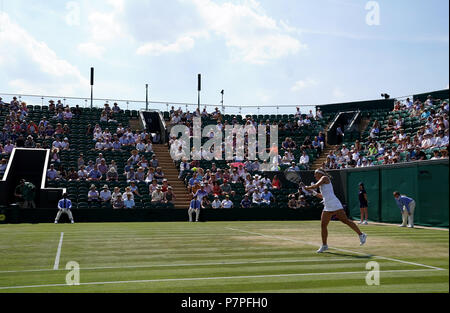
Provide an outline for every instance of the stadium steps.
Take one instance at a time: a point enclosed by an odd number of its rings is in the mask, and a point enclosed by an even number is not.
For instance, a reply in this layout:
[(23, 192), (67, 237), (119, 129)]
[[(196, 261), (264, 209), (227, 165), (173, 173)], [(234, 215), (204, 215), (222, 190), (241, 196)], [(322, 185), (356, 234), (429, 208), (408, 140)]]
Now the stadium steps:
[(141, 131), (143, 130), (141, 122), (139, 117), (138, 119), (129, 119), (129, 126), (131, 127), (132, 131), (136, 131), (141, 130)]
[(167, 145), (161, 144), (153, 144), (153, 150), (156, 155), (165, 177), (168, 181), (169, 185), (171, 185), (175, 194), (176, 198), (174, 204), (176, 209), (188, 209), (191, 198), (183, 182), (180, 180), (178, 178), (179, 173), (175, 165), (171, 156)]
[(333, 146), (326, 146), (321, 155), (318, 159), (315, 160), (311, 167), (312, 170), (315, 170), (322, 167), (323, 162), (325, 162), (327, 158), (327, 156), (331, 150), (335, 150), (339, 148), (339, 145), (335, 145)]
[(360, 133), (364, 132), (370, 123), (370, 118), (363, 118), (359, 126), (359, 129)]
[(324, 150), (321, 152), (320, 157), (315, 160), (314, 161), (311, 167), (311, 170), (315, 170), (322, 167), (323, 162), (325, 162), (327, 158), (327, 156), (331, 150), (337, 149), (338, 146), (331, 146), (327, 145), (328, 140), (327, 135), (328, 137), (328, 130), (333, 120), (334, 119), (330, 119), (329, 123), (324, 127), (325, 141), (325, 143)]

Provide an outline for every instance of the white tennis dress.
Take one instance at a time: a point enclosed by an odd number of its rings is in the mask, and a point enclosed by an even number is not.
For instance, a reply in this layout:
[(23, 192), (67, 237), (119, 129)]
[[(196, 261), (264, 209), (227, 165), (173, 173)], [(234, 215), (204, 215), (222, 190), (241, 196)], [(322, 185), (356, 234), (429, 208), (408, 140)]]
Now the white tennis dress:
[(323, 197), (324, 209), (323, 211), (330, 212), (338, 211), (339, 210), (343, 209), (343, 207), (341, 203), (334, 193), (332, 184), (330, 183), (328, 184), (322, 184), (319, 188), (321, 193)]

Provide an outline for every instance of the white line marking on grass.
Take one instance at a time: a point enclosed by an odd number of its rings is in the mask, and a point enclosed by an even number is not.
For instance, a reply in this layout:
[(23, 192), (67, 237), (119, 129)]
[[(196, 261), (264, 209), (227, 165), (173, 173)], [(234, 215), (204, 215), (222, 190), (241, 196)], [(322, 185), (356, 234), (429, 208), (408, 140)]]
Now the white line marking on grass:
[[(319, 245), (314, 243), (303, 241), (288, 238), (276, 236), (267, 235), (259, 233), (242, 230), (228, 227), (224, 227), (227, 229), (233, 230), (261, 236), (264, 237), (283, 240), (289, 241), (306, 244), (310, 245), (319, 246)], [(418, 263), (410, 262), (397, 259), (380, 256), (373, 255), (374, 258), (384, 259), (387, 260), (394, 261), (406, 264), (414, 265), (428, 268), (436, 270), (445, 270), (445, 269)], [(356, 251), (332, 247), (329, 247), (329, 249), (345, 252), (357, 254), (371, 257), (372, 255)]]
[[(427, 229), (436, 230), (447, 231), (448, 233), (449, 229), (447, 228), (440, 227), (436, 227), (422, 226), (414, 225), (414, 228), (421, 229)], [(370, 223), (369, 221), (369, 225), (374, 225), (391, 226), (398, 226), (398, 224), (389, 223), (375, 222), (371, 221)], [(359, 222), (361, 220), (352, 220), (355, 222)]]
[[(336, 261), (347, 261), (351, 260), (352, 262), (355, 260), (348, 258), (326, 258), (324, 259), (317, 259), (287, 260), (283, 260), (275, 259), (271, 260), (253, 261), (220, 262), (200, 263), (176, 264), (155, 264), (141, 265), (119, 266), (88, 267), (80, 268), (80, 270), (89, 270), (112, 269), (123, 269), (142, 268), (165, 267), (177, 267), (198, 266), (221, 265), (232, 265), (255, 264), (285, 263), (294, 263), (313, 262)], [(35, 272), (54, 271), (51, 269), (31, 269), (29, 270), (14, 270), (0, 271), (0, 273), (14, 273), (31, 272)], [(66, 269), (58, 269), (63, 271)]]
[[(139, 283), (161, 282), (182, 281), (216, 280), (239, 279), (265, 278), (306, 276), (340, 275), (363, 274), (367, 274), (367, 271), (355, 271), (351, 272), (332, 272), (310, 273), (277, 274), (269, 275), (253, 275), (245, 276), (211, 277), (176, 278), (163, 279), (141, 280), (119, 281), (91, 282), (81, 283), (78, 285), (97, 285), (116, 284)], [(0, 287), (0, 290), (9, 289), (37, 288), (50, 287), (67, 287), (67, 284), (47, 284), (45, 285), (39, 285), (17, 286), (8, 286)], [(393, 270), (379, 271), (385, 273), (410, 272), (414, 272), (437, 271), (434, 269), (417, 269), (413, 270)]]
[[(131, 234), (142, 233), (152, 235), (163, 235), (163, 236), (172, 234), (177, 235), (188, 235), (192, 234), (209, 235), (214, 235), (209, 232), (184, 231), (175, 231), (171, 230), (163, 231), (155, 231), (151, 229), (134, 229), (130, 230), (115, 230), (117, 231), (109, 230), (79, 230), (81, 231), (72, 230), (66, 233), (73, 235), (81, 235), (85, 234), (88, 235), (93, 233), (108, 234), (106, 233), (119, 234)], [(36, 234), (54, 234), (54, 231), (28, 231), (27, 233), (23, 233), (23, 231), (4, 231), (4, 232), (0, 230), (0, 234), (20, 234), (24, 236), (32, 236)]]
[(62, 244), (63, 240), (63, 236), (64, 234), (65, 233), (61, 232), (60, 240), (59, 242), (54, 265), (53, 270), (58, 270), (60, 257)]
[(399, 262), (401, 263), (413, 265), (425, 267), (432, 269), (439, 270), (441, 271), (446, 270), (445, 269), (428, 265), (417, 263), (396, 259), (380, 256), (374, 256), (377, 258), (382, 259)]

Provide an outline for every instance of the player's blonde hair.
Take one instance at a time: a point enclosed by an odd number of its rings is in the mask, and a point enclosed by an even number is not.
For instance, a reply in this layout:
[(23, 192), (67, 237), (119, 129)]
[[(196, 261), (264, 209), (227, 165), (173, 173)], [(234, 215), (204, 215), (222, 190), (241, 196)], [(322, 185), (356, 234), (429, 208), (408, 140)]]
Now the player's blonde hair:
[(331, 175), (330, 175), (322, 168), (318, 168), (320, 169), (315, 170), (315, 173), (317, 173), (327, 177), (331, 180), (332, 179)]

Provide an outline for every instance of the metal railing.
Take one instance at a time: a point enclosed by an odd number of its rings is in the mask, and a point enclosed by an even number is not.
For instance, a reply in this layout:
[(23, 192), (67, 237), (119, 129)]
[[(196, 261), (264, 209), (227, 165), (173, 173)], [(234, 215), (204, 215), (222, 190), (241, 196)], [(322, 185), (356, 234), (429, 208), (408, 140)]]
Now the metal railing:
[[(201, 104), (200, 109), (202, 112), (205, 107), (210, 114), (216, 107), (220, 110), (222, 114), (247, 115), (295, 114), (297, 106), (301, 108), (302, 113), (307, 114), (311, 110), (315, 113), (316, 105), (285, 104), (265, 105), (225, 105), (219, 104)], [(20, 102), (25, 102), (29, 105), (35, 105), (48, 106), (50, 100), (57, 102), (60, 99), (64, 106), (68, 106), (73, 107), (77, 105), (84, 108), (89, 108), (91, 104), (90, 97), (80, 97), (62, 96), (42, 95), (3, 93), (0, 92), (0, 95), (5, 103), (9, 103), (15, 96)], [(104, 98), (93, 98), (93, 107), (98, 108), (103, 108), (106, 102), (112, 107), (116, 102), (122, 110), (145, 110), (147, 102), (143, 100), (111, 99)], [(182, 108), (183, 112), (189, 111), (194, 112), (197, 108), (199, 104), (165, 101), (149, 101), (148, 110), (157, 110), (162, 112), (171, 110), (172, 106), (176, 109)]]
[(347, 131), (351, 131), (353, 128), (355, 124), (358, 120), (359, 116), (360, 118), (361, 113), (358, 109), (356, 112), (355, 110), (355, 114), (349, 124), (346, 128), (344, 132)]

